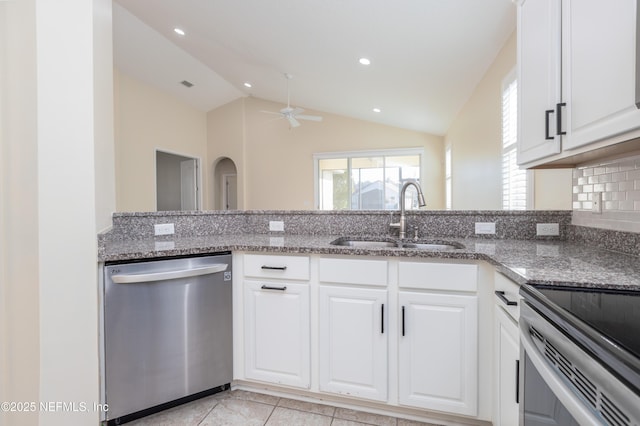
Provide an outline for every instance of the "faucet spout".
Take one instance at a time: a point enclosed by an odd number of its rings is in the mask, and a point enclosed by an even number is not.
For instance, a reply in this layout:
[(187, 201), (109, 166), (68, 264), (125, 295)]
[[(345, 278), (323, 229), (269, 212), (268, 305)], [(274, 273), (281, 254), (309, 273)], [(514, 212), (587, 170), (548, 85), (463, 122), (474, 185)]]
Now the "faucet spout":
[(392, 224), (392, 226), (395, 225), (399, 228), (399, 236), (401, 239), (406, 238), (406, 225), (405, 202), (405, 192), (409, 186), (413, 186), (417, 189), (418, 203), (419, 207), (424, 207), (426, 204), (424, 196), (421, 188), (419, 184), (416, 180), (411, 179), (406, 181), (403, 185), (401, 190), (400, 199), (400, 220), (399, 224)]

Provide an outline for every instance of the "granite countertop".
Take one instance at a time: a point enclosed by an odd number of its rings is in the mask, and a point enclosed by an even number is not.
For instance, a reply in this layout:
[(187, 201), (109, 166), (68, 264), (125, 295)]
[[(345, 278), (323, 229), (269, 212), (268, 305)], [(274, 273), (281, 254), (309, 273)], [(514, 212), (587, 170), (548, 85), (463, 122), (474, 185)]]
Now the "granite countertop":
[(371, 249), (337, 246), (329, 244), (339, 236), (322, 235), (224, 234), (198, 237), (186, 237), (170, 239), (158, 238), (101, 242), (99, 248), (99, 261), (107, 262), (154, 258), (182, 255), (190, 255), (224, 251), (241, 251), (306, 254), (363, 255), (441, 259), (460, 259), (483, 260), (493, 264), (500, 271), (519, 284), (542, 284), (594, 288), (605, 288), (640, 292), (640, 261), (638, 257), (601, 249), (594, 249), (578, 243), (547, 240), (521, 240), (469, 238), (447, 238), (446, 240), (463, 244), (465, 249), (436, 251), (401, 248), (381, 248)]

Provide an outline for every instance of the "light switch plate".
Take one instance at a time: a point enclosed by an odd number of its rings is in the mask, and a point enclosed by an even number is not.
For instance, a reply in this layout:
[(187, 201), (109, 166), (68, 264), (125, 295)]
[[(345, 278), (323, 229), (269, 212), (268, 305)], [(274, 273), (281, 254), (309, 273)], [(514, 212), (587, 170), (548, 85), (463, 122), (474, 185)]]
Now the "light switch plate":
[(494, 234), (496, 233), (496, 229), (495, 225), (497, 225), (493, 222), (478, 222), (476, 223), (475, 224), (475, 234)]
[(173, 223), (170, 223), (166, 224), (155, 224), (154, 227), (155, 234), (156, 236), (163, 235), (170, 235), (175, 233), (175, 228)]

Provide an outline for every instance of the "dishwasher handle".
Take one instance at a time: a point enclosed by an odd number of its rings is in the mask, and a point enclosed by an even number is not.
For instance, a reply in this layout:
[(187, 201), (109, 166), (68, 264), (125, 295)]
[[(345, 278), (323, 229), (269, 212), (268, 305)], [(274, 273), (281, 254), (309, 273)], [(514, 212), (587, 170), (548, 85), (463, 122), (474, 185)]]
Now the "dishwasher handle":
[(149, 273), (133, 274), (119, 274), (111, 276), (111, 280), (115, 283), (120, 284), (131, 284), (184, 278), (199, 276), (217, 273), (225, 271), (229, 266), (226, 264), (214, 264), (203, 267), (183, 269)]

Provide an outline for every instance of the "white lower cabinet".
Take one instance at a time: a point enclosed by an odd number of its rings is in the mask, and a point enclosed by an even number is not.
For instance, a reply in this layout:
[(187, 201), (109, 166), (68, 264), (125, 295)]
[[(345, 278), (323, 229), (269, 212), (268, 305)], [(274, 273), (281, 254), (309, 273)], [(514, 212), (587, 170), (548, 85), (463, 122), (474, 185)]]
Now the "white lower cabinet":
[(497, 426), (519, 425), (519, 363), (520, 355), (518, 322), (519, 318), (519, 309), (521, 301), (519, 295), (519, 286), (496, 271), (494, 280), (496, 292), (494, 311), (494, 408), (493, 423)]
[(519, 424), (519, 392), (518, 388), (519, 382), (519, 343), (518, 328), (514, 320), (499, 307), (495, 307), (495, 373), (496, 389), (495, 394), (494, 425), (501, 425), (506, 426)]
[(310, 344), (309, 285), (282, 281), (277, 283), (271, 282), (244, 280), (244, 326), (245, 378), (303, 388), (310, 388)]
[(431, 293), (400, 291), (399, 296), (400, 313), (399, 372), (399, 403), (406, 405), (471, 416), (477, 415), (478, 387), (477, 297), (472, 295)]
[(388, 332), (385, 320), (388, 313), (387, 290), (352, 287), (338, 287), (321, 285), (319, 292), (319, 387), (321, 391), (382, 401), (387, 401), (388, 375), (387, 365), (388, 359)]
[(479, 373), (478, 364), (480, 359), (489, 364), (483, 371), (491, 371), (486, 344), (479, 345), (479, 327), (485, 327), (491, 336), (492, 294), (482, 294), (479, 264), (396, 259), (392, 258), (319, 255), (305, 256), (248, 253), (235, 255), (234, 305), (238, 326), (234, 329), (239, 363), (235, 379), (263, 384), (273, 384), (306, 389), (311, 393), (341, 395), (398, 406), (415, 408), (485, 420), (491, 418), (490, 400), (478, 394), (479, 383), (487, 387), (491, 376)]

